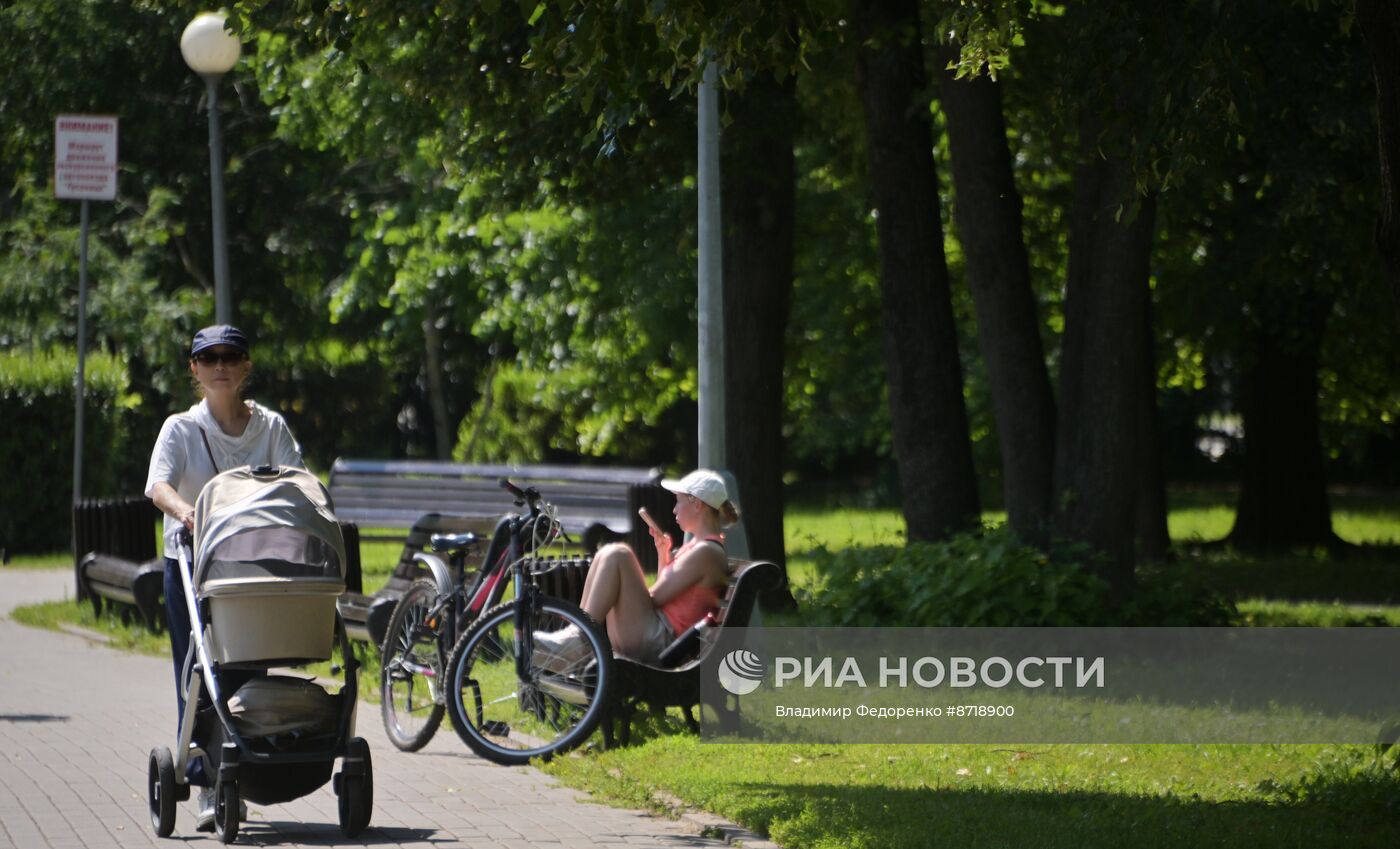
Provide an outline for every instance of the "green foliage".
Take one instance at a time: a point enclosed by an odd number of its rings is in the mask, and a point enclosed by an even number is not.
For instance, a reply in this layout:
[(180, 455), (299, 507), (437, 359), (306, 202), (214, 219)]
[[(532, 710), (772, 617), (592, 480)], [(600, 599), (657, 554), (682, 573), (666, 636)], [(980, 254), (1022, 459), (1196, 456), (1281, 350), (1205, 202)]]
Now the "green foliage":
[(1114, 614), (1118, 624), (1160, 627), (1223, 626), (1239, 624), (1240, 617), (1233, 601), (1210, 576), (1199, 571), (1178, 569), (1176, 564), (1148, 564), (1139, 566), (1136, 573), (1136, 585), (1132, 595)]
[(566, 457), (614, 456), (640, 463), (655, 451), (666, 449), (651, 445), (642, 419), (631, 412), (602, 406), (592, 371), (577, 367), (562, 368), (547, 372), (514, 366), (498, 367), (490, 376), (488, 389), (462, 421), (453, 458), (460, 462), (498, 462), (521, 463), (554, 461)]
[(1105, 626), (1110, 625), (1194, 626), (1227, 625), (1236, 617), (1234, 605), (1215, 590), (1204, 575), (1162, 567), (1140, 569), (1134, 596), (1117, 606), (1111, 605), (1106, 584), (1089, 572), (1094, 559), (1081, 547), (1052, 558), (1020, 542), (1008, 528), (1000, 527), (962, 533), (939, 543), (913, 542), (904, 547), (890, 545), (856, 546), (834, 551), (822, 545), (811, 552), (818, 577), (811, 589), (798, 589), (805, 625), (915, 627)]
[[(878, 312), (877, 258), (864, 169), (864, 128), (851, 81), (850, 5), (829, 0), (420, 3), (244, 0), (231, 5), (246, 53), (222, 88), (235, 314), (258, 343), (253, 395), (286, 415), (314, 466), (339, 455), (422, 456), (435, 444), (433, 402), (440, 402), (462, 457), (585, 456), (670, 463), (691, 449), (695, 384), (694, 82), (709, 50), (730, 92), (758, 73), (798, 76), (796, 276), (784, 382), (787, 479), (805, 487), (839, 477), (867, 495), (894, 480)], [(961, 71), (996, 71), (1004, 103), (1050, 371), (1057, 371), (1077, 119), (1085, 108), (1122, 113), (1103, 145), (1131, 147), (1143, 186), (1163, 187), (1153, 265), (1159, 368), (1173, 473), (1196, 475), (1194, 438), (1204, 417), (1231, 410), (1243, 316), (1284, 329), (1300, 321), (1294, 293), (1319, 290), (1333, 298), (1321, 372), (1325, 447), (1333, 464), (1366, 476), (1395, 475), (1396, 337), (1373, 267), (1367, 211), (1374, 202), (1374, 121), (1364, 45), (1332, 3), (1053, 4), (1036, 0), (951, 0), (921, 6), (928, 28), (962, 43)], [(119, 200), (93, 206), (91, 321), (96, 344), (129, 365), (138, 463), (164, 414), (190, 403), (182, 353), (191, 331), (211, 318), (205, 91), (172, 48), (195, 6), (166, 0), (16, 0), (0, 8), (0, 271), (0, 347), (73, 345), (77, 208), (50, 197), (53, 114), (78, 110), (121, 115)], [(978, 471), (993, 490), (999, 458), (957, 239), (948, 241)], [(1152, 81), (1126, 106), (1105, 95), (1126, 69)], [(509, 412), (485, 400), (498, 379), (517, 406)], [(426, 365), (435, 344), (440, 375)]]
[(816, 589), (799, 602), (810, 605), (818, 622), (838, 626), (1060, 626), (1105, 624), (1104, 600), (1107, 588), (1078, 563), (1052, 559), (1020, 543), (1007, 529), (962, 533), (940, 543), (913, 542), (903, 547), (890, 546), (854, 547), (839, 551), (820, 549), (813, 553), (819, 578)]
[[(0, 420), (6, 421), (5, 436), (0, 442), (0, 468), (4, 468), (11, 484), (0, 488), (0, 546), (12, 552), (52, 551), (68, 544), (71, 531), (72, 481), (72, 435), (74, 431), (76, 352), (52, 348), (46, 351), (0, 350)], [(128, 495), (141, 483), (120, 478), (129, 451), (127, 418), (136, 400), (128, 395), (126, 365), (110, 355), (101, 352), (88, 355), (85, 367), (84, 497)]]
[(588, 403), (581, 393), (576, 372), (547, 374), (515, 368), (501, 368), (490, 380), (489, 389), (468, 416), (463, 420), (453, 458), (460, 462), (483, 462), (527, 463), (544, 461), (548, 450), (566, 450), (580, 448), (579, 440), (571, 439), (566, 423), (576, 417), (580, 407)]
[(960, 44), (960, 55), (954, 67), (956, 79), (965, 79), (985, 73), (993, 80), (1011, 65), (1013, 48), (1023, 43), (1025, 20), (1038, 12), (1046, 14), (1048, 5), (1040, 0), (958, 0), (939, 4), (941, 16), (935, 30), (949, 41)]

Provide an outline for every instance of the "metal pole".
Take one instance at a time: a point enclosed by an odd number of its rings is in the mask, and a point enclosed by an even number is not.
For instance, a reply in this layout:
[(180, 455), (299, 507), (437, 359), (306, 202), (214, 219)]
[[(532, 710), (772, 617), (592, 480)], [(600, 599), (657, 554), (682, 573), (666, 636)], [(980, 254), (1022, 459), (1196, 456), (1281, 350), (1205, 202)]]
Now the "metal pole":
[(86, 326), (88, 260), (89, 200), (81, 200), (79, 289), (77, 335), (77, 363), (75, 375), (75, 411), (73, 477), (73, 504), (77, 506), (82, 496), (83, 464)]
[[(704, 70), (698, 92), (698, 303), (699, 337), (698, 352), (699, 414), (698, 459), (701, 467), (720, 471), (731, 497), (739, 500), (738, 484), (727, 468), (725, 436), (724, 325), (718, 87), (718, 66), (711, 60)], [(724, 547), (733, 557), (748, 557), (748, 546), (745, 527), (742, 521), (726, 530)]]
[(718, 90), (718, 67), (711, 61), (704, 70), (698, 93), (698, 174), (698, 405), (699, 409), (698, 458), (700, 467), (719, 469), (726, 468), (724, 430), (725, 413), (724, 380), (723, 297), (721, 238)]
[(202, 74), (208, 93), (210, 173), (215, 293), (215, 324), (232, 324), (232, 307), (229, 281), (224, 200), (222, 144), (218, 110), (218, 84), (222, 75)]

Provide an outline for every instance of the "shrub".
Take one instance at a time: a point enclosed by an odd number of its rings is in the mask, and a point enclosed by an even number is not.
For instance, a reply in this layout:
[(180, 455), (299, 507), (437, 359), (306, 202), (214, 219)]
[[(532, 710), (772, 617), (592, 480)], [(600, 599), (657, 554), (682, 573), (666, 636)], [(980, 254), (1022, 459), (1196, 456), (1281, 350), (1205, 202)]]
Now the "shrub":
[[(70, 350), (30, 351), (0, 351), (0, 421), (6, 422), (0, 440), (0, 467), (6, 471), (7, 485), (0, 488), (0, 546), (14, 552), (42, 552), (65, 548), (70, 542), (73, 462), (75, 352)], [(128, 494), (139, 482), (117, 480), (127, 452), (127, 414), (136, 402), (127, 396), (127, 375), (124, 363), (105, 353), (91, 353), (85, 365), (84, 470), (83, 493), (86, 497)]]
[(835, 552), (822, 547), (813, 552), (818, 579), (815, 589), (799, 594), (810, 625), (914, 627), (1172, 625), (1225, 625), (1234, 617), (1234, 606), (1196, 580), (1171, 570), (1142, 570), (1134, 597), (1116, 608), (1110, 603), (1107, 585), (1085, 568), (1094, 556), (1084, 547), (1062, 546), (1053, 557), (1019, 542), (1005, 527), (959, 534), (945, 541), (849, 548)]
[(1133, 596), (1119, 609), (1118, 618), (1121, 624), (1170, 627), (1199, 626), (1224, 626), (1244, 623), (1232, 599), (1224, 595), (1207, 582), (1207, 577), (1197, 570), (1183, 569), (1177, 564), (1139, 566), (1136, 574), (1137, 586)]
[(819, 580), (816, 588), (802, 599), (818, 621), (810, 623), (840, 626), (1061, 626), (1103, 624), (1106, 585), (1076, 563), (1051, 558), (1018, 542), (1007, 529), (963, 533), (941, 542), (912, 542), (905, 546), (856, 547), (834, 552), (821, 547), (814, 554)]

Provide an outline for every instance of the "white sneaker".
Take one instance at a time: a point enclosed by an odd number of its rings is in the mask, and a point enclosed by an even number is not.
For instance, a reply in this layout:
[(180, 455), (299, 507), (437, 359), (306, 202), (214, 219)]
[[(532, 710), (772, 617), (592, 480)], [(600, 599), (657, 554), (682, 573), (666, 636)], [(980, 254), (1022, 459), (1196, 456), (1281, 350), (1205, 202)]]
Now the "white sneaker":
[(215, 791), (213, 787), (204, 787), (199, 790), (198, 801), (198, 810), (196, 822), (196, 830), (200, 832), (212, 832), (215, 827)]
[(570, 625), (558, 631), (535, 631), (533, 635), (534, 647), (532, 665), (550, 672), (563, 673), (590, 656), (590, 647), (581, 630), (575, 625)]
[[(196, 822), (196, 830), (200, 832), (212, 832), (215, 828), (215, 807), (216, 797), (214, 787), (204, 787), (200, 789), (198, 800), (198, 810)], [(239, 805), (239, 821), (246, 821), (248, 817), (248, 810), (245, 802), (240, 798)]]

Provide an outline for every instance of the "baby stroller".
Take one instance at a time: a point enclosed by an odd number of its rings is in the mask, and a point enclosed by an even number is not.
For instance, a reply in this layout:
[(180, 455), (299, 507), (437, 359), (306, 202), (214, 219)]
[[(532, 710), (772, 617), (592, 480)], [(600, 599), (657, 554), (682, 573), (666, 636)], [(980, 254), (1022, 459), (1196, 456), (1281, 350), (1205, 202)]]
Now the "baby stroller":
[[(182, 679), (186, 706), (174, 752), (162, 746), (151, 751), (148, 772), (149, 811), (158, 837), (173, 834), (176, 802), (190, 797), (186, 763), (202, 757), (205, 774), (215, 781), (215, 833), (224, 844), (237, 836), (241, 799), (264, 805), (286, 802), (309, 794), (329, 781), (335, 759), (344, 759), (332, 785), (339, 798), (339, 825), (347, 837), (357, 834), (369, 823), (372, 807), (372, 765), (367, 743), (354, 735), (358, 665), (336, 611), (336, 598), (345, 590), (345, 547), (327, 493), (316, 477), (300, 469), (261, 466), (229, 470), (208, 481), (195, 504), (196, 544), (192, 556), (188, 534), (180, 541), (179, 566), (193, 633)], [(308, 679), (268, 673), (268, 669), (328, 660), (338, 631), (344, 661), (345, 685), (334, 695)], [(247, 680), (233, 692), (225, 692), (225, 679)], [(197, 727), (204, 748), (190, 748)]]

